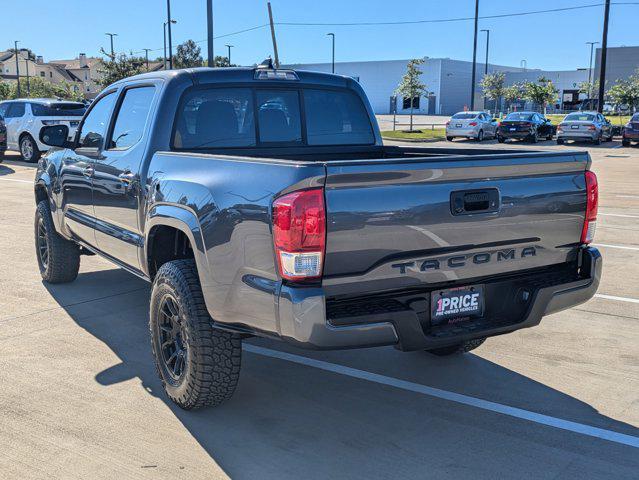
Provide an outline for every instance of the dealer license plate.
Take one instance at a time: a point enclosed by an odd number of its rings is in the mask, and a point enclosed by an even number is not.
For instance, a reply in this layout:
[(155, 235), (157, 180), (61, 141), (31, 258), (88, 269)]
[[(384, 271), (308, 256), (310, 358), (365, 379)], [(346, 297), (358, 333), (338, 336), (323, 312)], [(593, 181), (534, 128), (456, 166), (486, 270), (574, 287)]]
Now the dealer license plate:
[(444, 290), (438, 290), (431, 293), (431, 325), (438, 325), (450, 323), (483, 316), (484, 310), (484, 301), (483, 286), (479, 285), (475, 285)]

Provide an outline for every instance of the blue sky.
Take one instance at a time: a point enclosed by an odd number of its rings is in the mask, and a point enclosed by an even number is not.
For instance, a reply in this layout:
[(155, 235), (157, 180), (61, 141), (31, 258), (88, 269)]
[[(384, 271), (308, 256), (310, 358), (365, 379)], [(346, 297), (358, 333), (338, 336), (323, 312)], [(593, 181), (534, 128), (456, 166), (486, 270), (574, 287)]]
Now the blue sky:
[[(0, 31), (0, 49), (9, 48), (16, 39), (48, 60), (75, 57), (80, 51), (98, 56), (100, 47), (110, 48), (105, 32), (118, 32), (115, 42), (117, 51), (139, 51), (144, 48), (158, 49), (149, 54), (154, 57), (162, 54), (162, 23), (166, 18), (166, 0), (23, 0), (11, 4), (11, 18), (22, 20), (9, 22), (5, 12)], [(277, 34), (281, 62), (290, 63), (330, 61), (330, 40), (326, 32), (336, 33), (336, 61), (402, 59), (426, 56), (472, 60), (473, 21), (459, 21), (450, 23), (428, 23), (411, 25), (357, 26), (277, 26)], [(480, 20), (480, 28), (491, 29), (490, 62), (518, 67), (522, 59), (526, 59), (528, 68), (569, 69), (588, 66), (589, 52), (586, 41), (601, 41), (603, 6), (579, 10), (506, 18)], [(474, 0), (296, 0), (272, 0), (275, 22), (378, 22), (473, 17)], [(214, 0), (216, 36), (264, 24), (267, 20), (266, 0)], [(234, 63), (249, 65), (260, 61), (272, 52), (268, 27), (215, 40), (216, 54), (226, 54), (226, 42), (234, 45), (232, 56)], [(172, 0), (172, 16), (178, 21), (173, 30), (174, 45), (187, 39), (202, 40), (206, 38), (206, 0)], [(492, 15), (603, 3), (603, 0), (536, 0), (532, 1), (480, 0), (480, 15)], [(639, 1), (637, 5), (613, 5), (611, 10), (609, 46), (639, 45), (639, 31), (636, 20), (639, 16)], [(479, 58), (483, 58), (486, 38), (481, 34), (478, 43)], [(206, 42), (201, 42), (202, 50), (205, 57)]]

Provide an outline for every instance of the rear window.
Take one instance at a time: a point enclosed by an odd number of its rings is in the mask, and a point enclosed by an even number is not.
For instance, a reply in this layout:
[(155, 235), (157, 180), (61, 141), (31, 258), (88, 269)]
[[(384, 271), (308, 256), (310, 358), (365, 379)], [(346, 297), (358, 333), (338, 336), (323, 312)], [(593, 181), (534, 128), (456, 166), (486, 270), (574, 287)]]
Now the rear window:
[(212, 88), (205, 90), (193, 90), (186, 93), (179, 107), (174, 130), (173, 147), (179, 149), (195, 149), (264, 146), (327, 145), (370, 145), (375, 141), (368, 114), (360, 98), (351, 91), (315, 89), (284, 89)]
[(595, 119), (595, 114), (590, 114), (574, 113), (567, 115), (564, 119), (564, 121), (594, 121)]
[(34, 116), (59, 117), (60, 116), (81, 116), (86, 112), (86, 108), (83, 104), (75, 103), (57, 103), (47, 104), (31, 103), (32, 112)]
[(533, 115), (528, 113), (511, 113), (506, 116), (504, 120), (521, 121), (529, 121), (533, 119)]
[(452, 119), (454, 119), (463, 120), (476, 118), (477, 116), (477, 114), (465, 113), (458, 113), (454, 115), (453, 114)]

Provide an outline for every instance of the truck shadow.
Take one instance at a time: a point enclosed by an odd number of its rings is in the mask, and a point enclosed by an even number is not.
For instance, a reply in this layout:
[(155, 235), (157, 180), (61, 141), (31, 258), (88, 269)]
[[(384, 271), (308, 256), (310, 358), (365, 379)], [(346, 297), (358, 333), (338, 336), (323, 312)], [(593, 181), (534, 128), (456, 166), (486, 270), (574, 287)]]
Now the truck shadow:
[[(152, 362), (147, 325), (149, 285), (119, 269), (81, 273), (73, 285), (45, 285), (49, 292), (79, 326), (108, 346), (122, 362), (95, 374), (95, 380), (104, 387), (139, 377), (146, 393), (161, 398), (207, 453), (232, 478), (423, 478), (428, 471), (433, 477), (476, 478), (520, 478), (523, 471), (529, 477), (549, 476), (553, 468), (567, 467), (566, 455), (580, 462), (625, 469), (618, 478), (635, 471), (639, 464), (636, 449), (409, 392), (250, 353), (244, 352), (241, 380), (234, 398), (219, 408), (188, 412), (175, 407), (164, 393)], [(345, 352), (294, 352), (433, 387), (447, 390), (639, 437), (638, 428), (602, 415), (586, 403), (476, 355), (442, 359), (420, 352), (402, 354), (389, 347)], [(277, 342), (250, 340), (261, 346), (278, 349)], [(508, 460), (495, 460), (497, 455)]]

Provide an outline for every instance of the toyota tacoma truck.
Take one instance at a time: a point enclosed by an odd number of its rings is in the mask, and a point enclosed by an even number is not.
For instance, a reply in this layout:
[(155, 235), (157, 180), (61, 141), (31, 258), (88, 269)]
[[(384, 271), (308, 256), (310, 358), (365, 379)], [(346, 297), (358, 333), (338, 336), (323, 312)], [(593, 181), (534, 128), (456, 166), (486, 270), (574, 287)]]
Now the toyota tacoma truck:
[(183, 409), (217, 405), (232, 396), (240, 375), (241, 341), (252, 336), (278, 339), (303, 348), (338, 349), (392, 345), (403, 351), (424, 350), (439, 355), (467, 352), (479, 346), (486, 338), (538, 325), (543, 317), (592, 298), (600, 281), (602, 259), (592, 243), (597, 217), (598, 187), (587, 152), (405, 147), (383, 145), (373, 111), (357, 81), (347, 77), (323, 73), (275, 69), (267, 63), (254, 68), (201, 68), (148, 73), (122, 80), (105, 89), (86, 112), (71, 142), (66, 124), (43, 127), (40, 140), (53, 148), (40, 160), (35, 181), (35, 242), (39, 269), (46, 283), (72, 282), (77, 276), (81, 256), (97, 254), (151, 283), (149, 321), (152, 353), (167, 395)]

